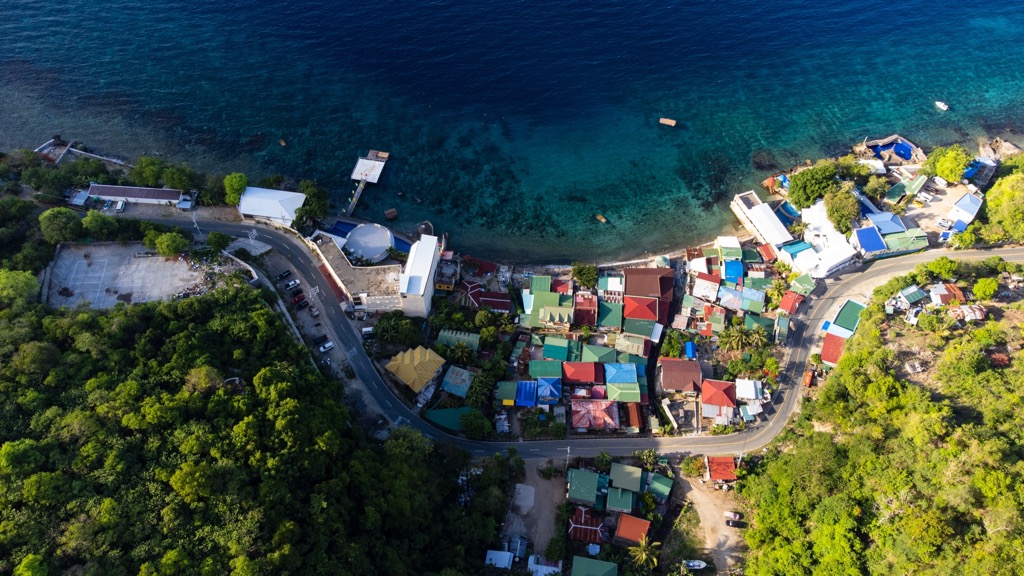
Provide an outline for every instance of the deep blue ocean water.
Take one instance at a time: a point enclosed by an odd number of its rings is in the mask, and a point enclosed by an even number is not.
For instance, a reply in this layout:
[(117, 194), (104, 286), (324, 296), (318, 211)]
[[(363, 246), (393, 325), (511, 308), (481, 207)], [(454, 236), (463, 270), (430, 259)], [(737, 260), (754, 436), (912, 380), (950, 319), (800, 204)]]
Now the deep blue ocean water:
[[(726, 205), (732, 194), (754, 187), (771, 169), (842, 151), (857, 140), (900, 132), (925, 147), (998, 135), (1020, 142), (1024, 123), (1024, 5), (944, 0), (814, 2), (803, 0), (576, 2), (281, 2), (143, 2), (123, 0), (59, 3), (0, 0), (0, 149), (37, 146), (56, 132), (102, 151), (127, 157), (156, 152), (207, 171), (246, 171), (252, 180), (273, 173), (317, 179), (330, 187), (340, 208), (354, 186), (348, 178), (357, 156), (371, 148), (393, 153), (380, 184), (367, 191), (355, 215), (380, 222), (387, 207), (399, 209), (398, 227), (410, 229), (423, 218), (450, 233), (455, 247), (478, 255), (536, 262), (627, 258), (703, 242), (734, 223)], [(680, 121), (674, 129), (659, 125), (662, 115)], [(944, 99), (952, 109), (941, 114), (932, 103)]]

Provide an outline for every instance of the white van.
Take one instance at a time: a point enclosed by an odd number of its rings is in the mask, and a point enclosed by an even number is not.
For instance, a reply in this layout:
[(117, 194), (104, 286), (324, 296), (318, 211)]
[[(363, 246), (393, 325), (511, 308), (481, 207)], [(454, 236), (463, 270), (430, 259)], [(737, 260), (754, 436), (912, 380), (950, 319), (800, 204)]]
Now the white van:
[(374, 338), (374, 327), (366, 327), (361, 329), (362, 339), (366, 340)]
[(325, 353), (331, 350), (336, 346), (333, 342), (334, 341), (330, 341), (320, 346), (319, 351), (321, 353)]
[(120, 213), (124, 211), (126, 203), (124, 200), (119, 200), (115, 205), (115, 212)]

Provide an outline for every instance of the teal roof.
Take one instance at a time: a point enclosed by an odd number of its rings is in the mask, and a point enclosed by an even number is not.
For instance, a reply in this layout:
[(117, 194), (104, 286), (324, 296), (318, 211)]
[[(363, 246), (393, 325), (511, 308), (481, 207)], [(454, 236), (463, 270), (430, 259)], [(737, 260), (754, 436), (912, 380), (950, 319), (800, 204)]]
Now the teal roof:
[(746, 263), (757, 263), (761, 262), (761, 257), (758, 251), (753, 249), (742, 249), (742, 261)]
[(673, 485), (673, 481), (665, 476), (656, 473), (652, 473), (648, 475), (649, 477), (649, 483), (647, 491), (652, 493), (659, 501), (667, 500), (670, 494), (671, 489)]
[(570, 576), (618, 576), (618, 566), (613, 563), (580, 556), (574, 556), (572, 562), (573, 568)]
[[(866, 307), (859, 303), (851, 300), (847, 300), (832, 323), (853, 332), (855, 331), (859, 323), (859, 315)], [(918, 287), (917, 290), (921, 294), (921, 298), (927, 297)]]
[(808, 274), (803, 274), (794, 279), (791, 283), (790, 289), (795, 292), (807, 297), (816, 286), (816, 284), (812, 277)]
[(499, 400), (505, 400), (514, 401), (518, 390), (518, 383), (515, 381), (502, 381), (497, 383), (496, 394), (496, 398)]
[(479, 342), (480, 336), (472, 333), (445, 329), (440, 331), (436, 343), (448, 346), (453, 346), (460, 342), (464, 344), (474, 351), (479, 351), (480, 346)]
[(545, 338), (543, 349), (543, 358), (564, 361), (568, 360), (569, 354), (569, 341), (565, 338), (550, 336)]
[(638, 467), (622, 464), (617, 462), (613, 462), (611, 467), (610, 474), (611, 486), (637, 492), (641, 491), (643, 469)]
[(601, 300), (598, 307), (598, 328), (608, 328), (621, 329), (623, 321), (623, 304), (619, 303), (611, 303)]
[(656, 322), (652, 320), (644, 320), (628, 318), (623, 321), (622, 328), (625, 333), (651, 338), (653, 333)]
[(453, 408), (429, 410), (426, 413), (426, 418), (431, 421), (449, 430), (458, 431), (462, 431), (461, 418), (462, 416), (475, 410), (469, 407), (460, 407), (458, 408)]
[(551, 277), (546, 275), (542, 275), (540, 276), (533, 276), (531, 282), (530, 290), (532, 294), (537, 295), (541, 293), (551, 292)]
[(600, 508), (599, 504), (603, 492), (608, 486), (608, 476), (588, 470), (573, 468), (569, 470), (568, 481), (569, 485), (568, 492), (568, 498), (571, 500)]
[(748, 330), (752, 330), (759, 326), (763, 327), (770, 342), (773, 338), (775, 325), (774, 319), (760, 316), (753, 314), (747, 314), (744, 319), (744, 327)]
[(616, 351), (615, 349), (603, 346), (591, 345), (583, 345), (581, 362), (616, 362)]
[(555, 360), (530, 360), (529, 371), (531, 378), (540, 378), (544, 377), (555, 378), (562, 378), (562, 362)]
[(611, 511), (617, 511), (628, 512), (632, 511), (635, 506), (635, 493), (621, 488), (610, 488), (607, 495), (606, 508)]
[(451, 366), (448, 370), (442, 381), (442, 389), (460, 397), (465, 398), (472, 382), (475, 376), (472, 372), (457, 366)]

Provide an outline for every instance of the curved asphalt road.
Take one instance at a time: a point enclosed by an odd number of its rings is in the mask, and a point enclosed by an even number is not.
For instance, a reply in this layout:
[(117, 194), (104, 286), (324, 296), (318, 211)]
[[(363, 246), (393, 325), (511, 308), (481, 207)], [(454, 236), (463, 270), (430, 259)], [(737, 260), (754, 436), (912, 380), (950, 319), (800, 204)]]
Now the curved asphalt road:
[[(651, 447), (660, 453), (738, 454), (759, 450), (780, 433), (792, 414), (801, 395), (799, 385), (813, 346), (821, 338), (818, 330), (837, 301), (864, 291), (880, 279), (909, 272), (918, 264), (928, 262), (944, 255), (961, 260), (979, 260), (998, 255), (1007, 261), (1024, 262), (1024, 247), (964, 251), (934, 250), (872, 262), (842, 271), (837, 279), (826, 281), (827, 289), (822, 296), (809, 298), (795, 317), (796, 325), (790, 338), (788, 360), (780, 373), (781, 389), (776, 395), (770, 420), (738, 433), (725, 436), (691, 436), (664, 438), (577, 438), (566, 440), (509, 442), (477, 442), (451, 435), (428, 424), (396, 398), (382, 379), (363, 350), (360, 334), (347, 318), (309, 248), (293, 235), (259, 225), (204, 221), (202, 228), (207, 232), (216, 231), (241, 238), (256, 230), (257, 240), (271, 246), (290, 261), (306, 285), (319, 287), (323, 322), (329, 324), (336, 338), (335, 342), (346, 350), (351, 366), (392, 422), (410, 425), (431, 438), (453, 444), (478, 455), (516, 448), (523, 458), (556, 458), (569, 455), (594, 456), (603, 450), (618, 456)], [(181, 220), (156, 219), (160, 224), (187, 227)]]

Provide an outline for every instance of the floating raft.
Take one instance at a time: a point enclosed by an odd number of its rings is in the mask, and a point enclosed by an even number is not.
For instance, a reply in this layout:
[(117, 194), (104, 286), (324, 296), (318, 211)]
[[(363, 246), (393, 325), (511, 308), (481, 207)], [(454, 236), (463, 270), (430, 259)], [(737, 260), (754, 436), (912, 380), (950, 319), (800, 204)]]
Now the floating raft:
[(659, 121), (660, 123), (661, 124), (669, 126), (676, 126), (677, 122), (676, 120), (669, 118), (662, 117)]
[(601, 214), (597, 214), (596, 217), (596, 219), (602, 223), (607, 223), (607, 219), (602, 215)]
[(398, 211), (393, 208), (385, 210), (384, 214), (387, 220), (395, 220), (398, 216)]

